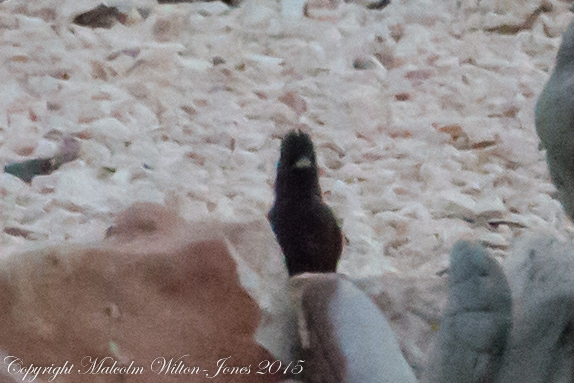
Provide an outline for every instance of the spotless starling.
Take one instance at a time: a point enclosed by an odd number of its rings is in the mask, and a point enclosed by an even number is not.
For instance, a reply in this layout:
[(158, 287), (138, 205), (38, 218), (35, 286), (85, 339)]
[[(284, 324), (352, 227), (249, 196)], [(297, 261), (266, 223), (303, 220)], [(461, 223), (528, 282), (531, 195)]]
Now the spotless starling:
[(288, 271), (290, 276), (306, 272), (336, 272), (337, 265), (342, 251), (343, 243), (342, 232), (332, 211), (323, 201), (321, 191), (314, 147), (309, 135), (299, 131), (291, 131), (283, 138), (275, 185), (275, 202), (268, 216), (272, 228), (285, 257)]

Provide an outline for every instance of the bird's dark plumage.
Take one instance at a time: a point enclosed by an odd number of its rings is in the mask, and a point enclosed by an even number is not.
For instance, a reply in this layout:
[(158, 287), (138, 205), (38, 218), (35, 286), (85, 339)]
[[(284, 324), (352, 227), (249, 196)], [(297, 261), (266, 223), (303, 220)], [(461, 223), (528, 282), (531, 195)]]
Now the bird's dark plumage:
[(268, 216), (271, 225), (285, 257), (288, 271), (290, 276), (306, 272), (335, 272), (342, 250), (342, 233), (333, 212), (323, 201), (319, 182), (315, 151), (312, 141), (308, 135), (299, 131), (291, 131), (285, 137), (282, 142), (275, 186), (275, 202)]

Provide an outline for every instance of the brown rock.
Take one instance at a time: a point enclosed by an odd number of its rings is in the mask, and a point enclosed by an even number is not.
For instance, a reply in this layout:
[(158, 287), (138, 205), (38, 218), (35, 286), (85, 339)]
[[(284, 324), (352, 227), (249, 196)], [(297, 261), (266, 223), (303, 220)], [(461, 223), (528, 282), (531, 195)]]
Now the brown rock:
[[(244, 374), (220, 374), (209, 381), (220, 382), (278, 382), (277, 375), (255, 375), (258, 363), (276, 359), (253, 339), (260, 320), (259, 307), (240, 284), (235, 262), (217, 225), (199, 228), (185, 222), (176, 213), (154, 204), (143, 203), (135, 205), (120, 215), (103, 243), (92, 246), (65, 244), (34, 250), (4, 258), (0, 268), (0, 355), (20, 357), (23, 366), (55, 367), (74, 364), (69, 374), (58, 375), (55, 380), (61, 382), (173, 382), (178, 381), (203, 382), (218, 371), (217, 360), (229, 357), (224, 364), (229, 367), (250, 367), (243, 370)], [(122, 374), (106, 374), (104, 368), (115, 363), (115, 367), (133, 367)], [(6, 373), (7, 364), (0, 360), (0, 380), (8, 375), (21, 380), (23, 376)], [(183, 369), (176, 369), (180, 360), (185, 367), (200, 369), (196, 374), (185, 374)], [(173, 358), (172, 369), (158, 373), (159, 369)], [(34, 381), (47, 381), (52, 376), (47, 371)], [(99, 373), (79, 374), (88, 371), (97, 372), (99, 364), (107, 357)], [(142, 374), (131, 374), (137, 366), (142, 368)]]

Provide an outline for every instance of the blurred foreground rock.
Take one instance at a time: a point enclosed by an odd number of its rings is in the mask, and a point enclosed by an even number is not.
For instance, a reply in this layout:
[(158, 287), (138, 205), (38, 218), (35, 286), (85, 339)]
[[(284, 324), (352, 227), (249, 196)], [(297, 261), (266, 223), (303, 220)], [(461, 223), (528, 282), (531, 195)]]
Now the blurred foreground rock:
[(423, 382), (441, 383), (480, 382), (507, 383), (511, 382), (534, 383), (573, 382), (574, 318), (574, 243), (570, 240), (560, 240), (552, 235), (530, 234), (518, 240), (511, 255), (505, 260), (503, 267), (482, 247), (476, 243), (461, 241), (454, 246), (451, 256), (448, 303), (432, 349), (429, 353), (429, 362), (424, 374)]
[(537, 235), (524, 238), (518, 242), (513, 254), (504, 264), (513, 296), (513, 326), (507, 350), (504, 356), (501, 373), (495, 382), (502, 383), (509, 382), (542, 383), (572, 382), (574, 377), (574, 244), (570, 240), (562, 241), (552, 236), (544, 235)]
[(448, 300), (438, 332), (436, 341), (429, 355), (429, 362), (422, 382), (434, 383), (493, 382), (499, 372), (509, 333), (512, 326), (511, 314), (512, 310), (511, 294), (509, 286), (501, 266), (480, 244), (461, 240), (453, 248), (450, 259)]
[[(288, 314), (276, 312), (289, 306), (272, 298), (273, 291), (287, 291), (280, 285), (288, 279), (270, 229), (257, 223), (232, 225), (210, 224), (195, 225), (187, 223), (174, 212), (155, 204), (140, 203), (123, 212), (109, 230), (104, 242), (90, 246), (69, 244), (44, 247), (0, 258), (0, 355), (20, 357), (22, 366), (73, 366), (69, 373), (56, 376), (57, 382), (170, 382), (180, 380), (203, 382), (218, 371), (217, 360), (229, 357), (224, 365), (231, 367), (251, 367), (249, 373), (220, 374), (211, 381), (238, 382), (278, 382), (277, 375), (255, 373), (260, 362), (277, 358), (258, 343), (267, 343), (272, 350), (276, 343), (289, 350), (281, 336), (289, 331), (282, 325), (289, 322)], [(271, 293), (257, 293), (255, 299), (247, 292), (266, 285), (257, 272), (266, 267), (275, 267), (275, 272), (264, 272), (275, 280)], [(0, 361), (0, 376), (22, 381), (23, 376), (7, 370), (7, 363)], [(112, 367), (115, 362), (115, 367), (132, 367), (121, 374), (104, 373), (104, 367)], [(35, 381), (47, 381), (53, 374), (47, 372), (38, 376)], [(185, 373), (184, 367), (199, 368), (196, 374)], [(131, 374), (137, 367), (142, 367), (142, 373)]]
[(302, 372), (303, 381), (309, 383), (370, 383), (392, 383), (396, 382), (415, 383), (417, 379), (401, 352), (397, 338), (383, 313), (367, 295), (341, 274), (329, 273), (305, 273), (291, 278), (293, 302), (297, 308), (300, 340), (300, 359), (305, 361), (305, 367)]

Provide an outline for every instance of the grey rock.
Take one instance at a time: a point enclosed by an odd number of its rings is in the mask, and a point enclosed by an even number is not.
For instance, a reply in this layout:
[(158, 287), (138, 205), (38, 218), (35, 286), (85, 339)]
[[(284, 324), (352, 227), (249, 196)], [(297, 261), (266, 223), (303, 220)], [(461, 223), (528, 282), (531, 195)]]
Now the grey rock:
[(512, 306), (510, 289), (501, 266), (481, 245), (465, 241), (461, 241), (455, 244), (450, 257), (449, 280), (449, 293), (444, 315), (434, 344), (431, 350), (428, 365), (423, 377), (423, 382), (446, 383), (494, 382), (499, 370), (512, 323), (511, 312)]

